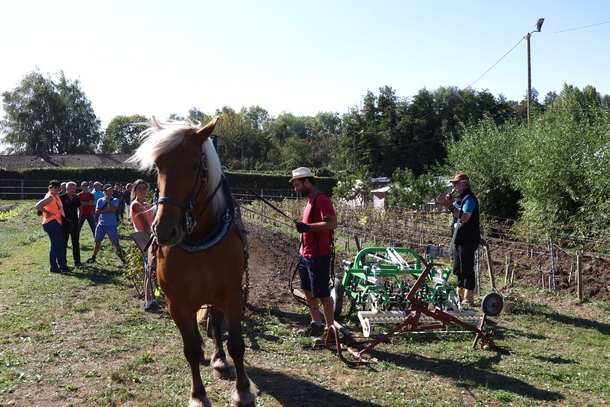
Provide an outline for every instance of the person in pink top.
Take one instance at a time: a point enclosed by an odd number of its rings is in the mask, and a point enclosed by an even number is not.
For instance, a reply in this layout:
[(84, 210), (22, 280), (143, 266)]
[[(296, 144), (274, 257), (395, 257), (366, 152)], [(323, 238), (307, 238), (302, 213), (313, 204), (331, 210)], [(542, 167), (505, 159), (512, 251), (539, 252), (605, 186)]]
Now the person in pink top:
[(300, 259), (298, 269), (302, 289), (306, 298), (312, 320), (309, 328), (299, 333), (314, 336), (322, 335), (324, 330), (319, 309), (321, 303), (327, 328), (334, 325), (334, 318), (333, 301), (330, 295), (329, 281), (332, 256), (332, 250), (333, 230), (338, 227), (337, 217), (330, 199), (319, 190), (315, 184), (314, 174), (307, 167), (301, 167), (292, 171), (293, 177), (289, 180), (293, 185), (295, 192), (308, 199), (301, 222), (296, 222), (296, 229), (301, 235)]
[(59, 196), (61, 183), (56, 180), (52, 180), (49, 184), (47, 193), (44, 198), (37, 203), (35, 207), (38, 211), (42, 213), (43, 219), (42, 223), (44, 231), (48, 234), (50, 241), (50, 249), (49, 253), (50, 271), (55, 273), (71, 271), (67, 265), (64, 248), (64, 235), (62, 225), (62, 216), (65, 216), (62, 202)]
[[(145, 181), (138, 179), (133, 184), (130, 208), (130, 212), (134, 227), (136, 232), (146, 232), (151, 233), (151, 229), (154, 218), (154, 215), (151, 206), (145, 201), (149, 187)], [(145, 291), (145, 301), (144, 310), (147, 312), (158, 312), (159, 310), (157, 305), (152, 302), (152, 293), (150, 289), (150, 267), (148, 266), (145, 269), (145, 279), (144, 283)], [(152, 264), (152, 245), (149, 245), (147, 253), (148, 265)]]

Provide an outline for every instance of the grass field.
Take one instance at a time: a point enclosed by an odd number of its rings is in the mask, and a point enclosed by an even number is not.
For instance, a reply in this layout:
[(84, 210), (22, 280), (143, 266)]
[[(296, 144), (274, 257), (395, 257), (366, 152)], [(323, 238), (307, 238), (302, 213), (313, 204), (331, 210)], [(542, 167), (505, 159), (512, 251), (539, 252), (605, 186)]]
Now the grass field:
[[(505, 310), (489, 323), (499, 344), (513, 348), (511, 356), (471, 347), (472, 336), (468, 334), (444, 335), (404, 335), (380, 345), (370, 354), (380, 362), (350, 369), (329, 351), (302, 349), (308, 340), (296, 336), (294, 321), (305, 313), (297, 304), (291, 312), (270, 309), (260, 314), (247, 313), (243, 321), (248, 374), (261, 390), (257, 406), (595, 406), (610, 404), (610, 306), (606, 303), (579, 304), (572, 298), (559, 297), (527, 287), (518, 286), (505, 291)], [(49, 244), (32, 204), (0, 201), (0, 406), (187, 406), (190, 383), (189, 368), (182, 354), (182, 343), (177, 329), (167, 314), (151, 315), (141, 312), (142, 302), (107, 240), (96, 264), (64, 274), (49, 274), (47, 261)], [(205, 366), (202, 371), (209, 398), (218, 406), (229, 406), (232, 382), (213, 380), (211, 370)], [(84, 260), (91, 254), (93, 243), (92, 235), (83, 229), (81, 244)], [(121, 243), (127, 247), (129, 228), (121, 228)]]

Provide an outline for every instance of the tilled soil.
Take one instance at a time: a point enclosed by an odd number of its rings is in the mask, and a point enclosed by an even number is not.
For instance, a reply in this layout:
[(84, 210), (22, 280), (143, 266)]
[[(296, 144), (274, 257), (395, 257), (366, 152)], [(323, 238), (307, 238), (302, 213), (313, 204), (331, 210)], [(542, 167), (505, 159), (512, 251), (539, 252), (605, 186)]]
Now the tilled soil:
[[(294, 311), (299, 304), (290, 291), (289, 285), (291, 278), (295, 288), (298, 287), (298, 276), (293, 276), (298, 258), (299, 241), (297, 237), (271, 227), (267, 227), (257, 222), (246, 221), (246, 227), (249, 232), (249, 283), (248, 308), (254, 312), (271, 309), (277, 309), (281, 311)], [(512, 276), (515, 285), (524, 283), (541, 289), (544, 278), (545, 289), (549, 290), (545, 300), (553, 302), (559, 308), (578, 308), (576, 277), (576, 261), (574, 257), (562, 251), (558, 251), (554, 260), (557, 293), (568, 294), (562, 298), (553, 296), (553, 280), (549, 289), (549, 279), (552, 263), (549, 255), (506, 242), (490, 242), (490, 248), (496, 285), (505, 293), (511, 289), (509, 282)], [(610, 301), (610, 264), (608, 260), (582, 256), (583, 278), (583, 296), (590, 301)], [(352, 259), (355, 253), (346, 253), (338, 250), (335, 259), (335, 270), (337, 277), (341, 277), (343, 270), (342, 259)], [(487, 275), (487, 263), (482, 259), (481, 272)], [(510, 253), (510, 263), (507, 274), (506, 262)]]

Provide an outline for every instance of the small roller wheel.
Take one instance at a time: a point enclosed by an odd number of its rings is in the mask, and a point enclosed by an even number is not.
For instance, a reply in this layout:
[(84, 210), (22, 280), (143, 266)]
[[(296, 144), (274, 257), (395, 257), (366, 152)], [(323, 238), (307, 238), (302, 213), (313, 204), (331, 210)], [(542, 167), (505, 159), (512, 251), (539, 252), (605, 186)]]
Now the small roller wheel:
[(503, 308), (503, 299), (501, 295), (493, 292), (486, 295), (483, 299), (481, 305), (483, 311), (486, 315), (491, 316), (495, 316), (499, 315)]

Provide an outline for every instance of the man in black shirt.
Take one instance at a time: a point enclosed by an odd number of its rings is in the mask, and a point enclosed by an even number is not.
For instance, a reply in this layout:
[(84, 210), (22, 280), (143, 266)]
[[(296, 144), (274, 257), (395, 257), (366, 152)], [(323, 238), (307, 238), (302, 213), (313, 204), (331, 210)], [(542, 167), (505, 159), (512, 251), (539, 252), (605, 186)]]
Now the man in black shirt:
[(81, 202), (79, 198), (76, 194), (76, 183), (71, 181), (66, 184), (66, 193), (60, 196), (63, 205), (65, 216), (73, 222), (73, 227), (70, 233), (64, 236), (65, 241), (64, 248), (64, 256), (66, 255), (68, 242), (68, 238), (71, 236), (74, 264), (77, 268), (82, 266), (80, 255), (79, 232), (79, 224), (78, 209), (81, 205)]

